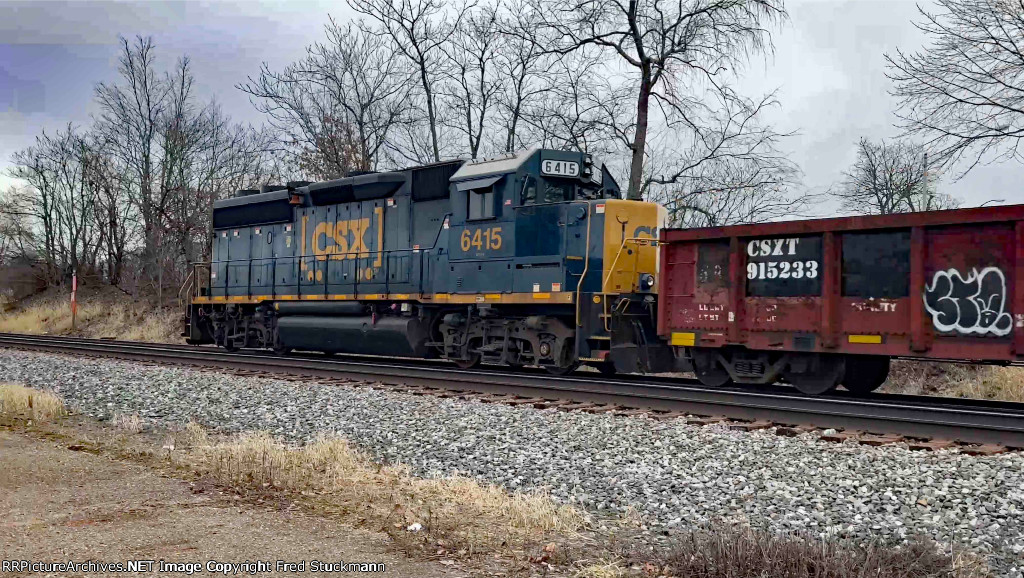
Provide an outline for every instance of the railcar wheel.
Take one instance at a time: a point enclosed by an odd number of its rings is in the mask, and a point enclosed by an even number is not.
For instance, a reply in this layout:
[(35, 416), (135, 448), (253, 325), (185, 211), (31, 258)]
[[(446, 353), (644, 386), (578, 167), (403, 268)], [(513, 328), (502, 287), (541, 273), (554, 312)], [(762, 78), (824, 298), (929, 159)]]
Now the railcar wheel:
[(238, 347), (232, 339), (228, 339), (224, 341), (223, 347), (227, 352), (232, 353), (236, 352), (240, 349)]
[[(825, 355), (813, 355), (804, 357), (794, 361), (784, 375), (787, 381), (794, 385), (799, 392), (809, 395), (821, 395), (836, 388), (842, 380), (845, 370), (845, 361), (844, 357)], [(792, 366), (799, 363), (803, 371), (795, 371)]]
[(731, 376), (718, 358), (719, 354), (717, 350), (711, 350), (693, 349), (691, 351), (694, 373), (702, 385), (709, 387), (721, 387), (732, 383)]
[(847, 390), (857, 394), (868, 394), (879, 388), (887, 379), (890, 368), (890, 358), (885, 356), (869, 356), (858, 355), (847, 357), (846, 368), (841, 384)]

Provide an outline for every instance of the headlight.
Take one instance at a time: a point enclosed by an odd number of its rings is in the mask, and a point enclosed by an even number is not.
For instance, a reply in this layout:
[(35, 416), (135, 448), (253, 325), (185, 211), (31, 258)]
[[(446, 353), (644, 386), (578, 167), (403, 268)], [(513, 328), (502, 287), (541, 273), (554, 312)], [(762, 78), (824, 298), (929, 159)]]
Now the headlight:
[(642, 290), (649, 290), (653, 288), (655, 281), (654, 275), (649, 273), (645, 273), (640, 275), (640, 286)]

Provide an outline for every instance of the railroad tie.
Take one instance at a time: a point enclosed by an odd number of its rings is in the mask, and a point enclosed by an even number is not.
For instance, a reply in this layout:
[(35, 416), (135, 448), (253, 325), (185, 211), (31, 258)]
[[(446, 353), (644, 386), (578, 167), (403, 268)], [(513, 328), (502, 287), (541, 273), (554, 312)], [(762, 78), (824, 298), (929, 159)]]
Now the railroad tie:
[(751, 431), (768, 429), (774, 426), (774, 423), (764, 420), (758, 420), (751, 422), (740, 422), (727, 425), (730, 430), (745, 431)]
[(825, 441), (841, 443), (851, 439), (853, 439), (863, 434), (863, 432), (856, 430), (847, 430), (845, 431), (839, 431), (834, 433), (824, 434), (820, 435), (821, 440)]
[(543, 403), (547, 401), (542, 398), (535, 398), (520, 398), (510, 399), (504, 402), (506, 404), (515, 406), (522, 405), (534, 405), (539, 403)]
[(970, 446), (966, 446), (961, 449), (962, 452), (968, 455), (975, 456), (990, 456), (1007, 452), (1008, 451), (1007, 447), (997, 444), (981, 444), (983, 445)]
[(912, 440), (907, 443), (910, 450), (923, 451), (934, 451), (944, 449), (948, 449), (956, 445), (954, 441), (945, 439), (941, 439), (937, 440)]
[(892, 434), (880, 435), (868, 434), (859, 438), (858, 442), (863, 445), (876, 446), (886, 445), (899, 442), (904, 440), (903, 436)]
[(809, 426), (794, 426), (786, 425), (777, 427), (775, 431), (776, 435), (788, 437), (792, 437), (815, 430), (816, 428)]

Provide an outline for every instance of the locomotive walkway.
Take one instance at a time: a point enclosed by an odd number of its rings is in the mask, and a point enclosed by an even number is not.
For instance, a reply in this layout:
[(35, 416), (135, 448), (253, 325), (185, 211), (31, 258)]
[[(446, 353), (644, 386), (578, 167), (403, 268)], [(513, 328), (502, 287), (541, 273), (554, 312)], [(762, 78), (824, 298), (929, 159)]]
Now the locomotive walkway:
[(785, 387), (751, 388), (738, 387), (709, 388), (687, 380), (631, 375), (615, 377), (581, 373), (571, 376), (557, 377), (538, 372), (482, 368), (462, 371), (443, 363), (373, 358), (306, 356), (277, 357), (261, 352), (229, 353), (213, 348), (30, 335), (0, 334), (1, 347), (227, 370), (362, 381), (422, 390), (443, 395), (481, 396), (486, 401), (611, 411), (647, 410), (672, 415), (685, 414), (717, 416), (738, 420), (753, 420), (756, 424), (795, 425), (899, 435), (925, 439), (946, 440), (1024, 448), (1024, 404), (994, 401), (879, 394), (861, 397), (840, 394), (818, 397), (807, 396)]

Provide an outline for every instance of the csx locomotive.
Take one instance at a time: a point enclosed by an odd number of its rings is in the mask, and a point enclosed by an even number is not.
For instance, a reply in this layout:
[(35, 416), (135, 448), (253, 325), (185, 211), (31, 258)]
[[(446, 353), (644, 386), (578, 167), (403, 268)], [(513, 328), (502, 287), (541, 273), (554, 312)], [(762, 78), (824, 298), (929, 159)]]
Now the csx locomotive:
[(297, 182), (239, 193), (214, 204), (212, 261), (193, 265), (185, 332), (190, 344), (214, 343), (227, 349), (268, 347), (282, 354), (295, 350), (444, 358), (466, 368), (480, 363), (539, 366), (563, 374), (586, 362), (606, 372), (664, 365), (673, 351), (657, 339), (655, 326), (658, 255), (656, 239), (665, 219), (665, 209), (657, 204), (620, 199), (620, 189), (608, 170), (585, 153), (536, 149), (496, 159), (448, 162), (388, 172), (358, 174), (324, 182)]

